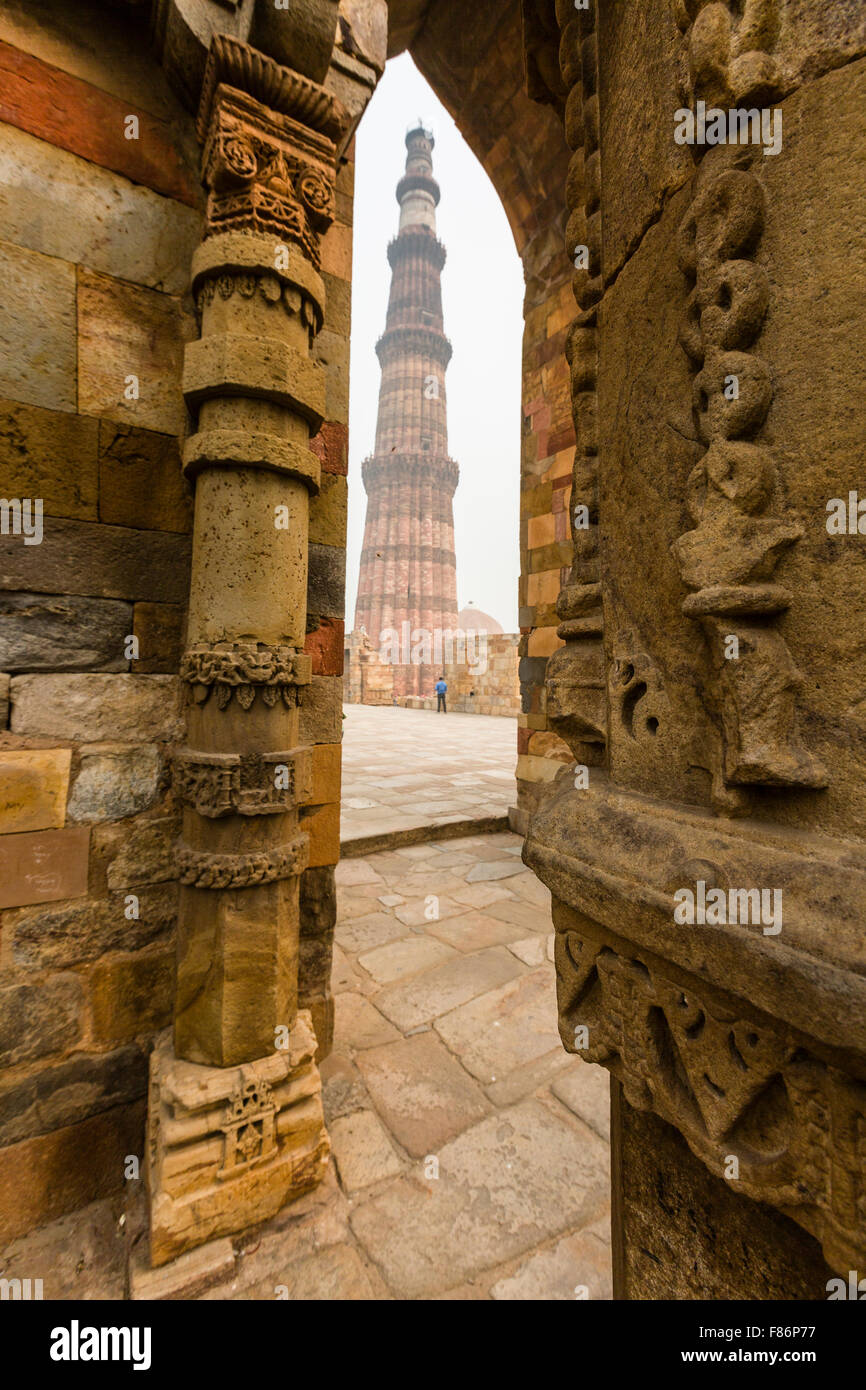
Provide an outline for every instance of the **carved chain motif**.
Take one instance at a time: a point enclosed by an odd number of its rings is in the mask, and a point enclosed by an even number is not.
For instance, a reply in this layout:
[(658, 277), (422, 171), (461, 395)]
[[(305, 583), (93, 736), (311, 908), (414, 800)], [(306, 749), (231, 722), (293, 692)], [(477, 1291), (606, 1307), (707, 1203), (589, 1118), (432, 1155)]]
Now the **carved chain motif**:
[[(774, 394), (770, 369), (765, 360), (748, 350), (761, 332), (769, 301), (769, 277), (753, 259), (764, 225), (765, 193), (751, 169), (734, 167), (713, 173), (705, 162), (698, 175), (696, 196), (679, 230), (679, 264), (693, 287), (680, 340), (695, 369), (694, 408), (699, 434), (708, 450), (688, 478), (687, 501), (695, 526), (672, 546), (684, 584), (695, 592), (683, 602), (684, 614), (702, 623), (715, 666), (712, 698), (720, 707), (725, 743), (724, 779), (729, 783), (816, 787), (826, 785), (824, 768), (798, 741), (795, 698), (802, 682), (784, 640), (771, 621), (790, 604), (785, 589), (768, 581), (783, 553), (801, 536), (800, 528), (768, 514), (777, 482), (772, 450), (752, 440), (765, 421)], [(725, 646), (734, 635), (738, 645), (732, 660)]]
[(239, 889), (267, 883), (300, 874), (306, 867), (309, 854), (309, 840), (307, 834), (301, 834), (288, 844), (276, 850), (256, 852), (247, 854), (209, 853), (192, 850), (180, 843), (177, 850), (179, 880), (183, 885), (211, 889)]
[(569, 583), (560, 592), (556, 607), (561, 623), (556, 632), (567, 643), (549, 658), (546, 673), (548, 722), (581, 761), (600, 762), (607, 737), (607, 700), (602, 639), (603, 625), (598, 547), (597, 308), (603, 292), (601, 257), (601, 170), (599, 144), (598, 61), (596, 42), (596, 4), (570, 18), (562, 30), (560, 61), (563, 78), (569, 90), (565, 120), (566, 139), (575, 152), (570, 161), (565, 195), (570, 215), (566, 235), (568, 258), (586, 261), (575, 269), (572, 288), (580, 311), (569, 332), (565, 349), (571, 372), (572, 410), (576, 438), (571, 503), (573, 558)]
[(771, 54), (780, 30), (780, 0), (746, 0), (738, 5), (732, 0), (673, 0), (676, 19), (687, 40), (688, 85), (691, 90), (693, 102), (703, 98), (708, 105), (727, 107), (748, 101), (761, 104), (771, 101), (782, 92), (779, 66)]
[(205, 308), (212, 304), (218, 295), (224, 301), (230, 299), (234, 293), (247, 300), (258, 294), (268, 304), (281, 304), (287, 316), (299, 315), (308, 332), (310, 345), (320, 327), (316, 304), (296, 286), (282, 283), (278, 276), (258, 273), (223, 272), (203, 279), (196, 290), (195, 299), (196, 307), (200, 321)]
[(261, 754), (209, 754), (183, 749), (173, 760), (173, 782), (175, 793), (207, 818), (218, 818), (233, 814), (246, 816), (281, 813), (293, 808), (311, 795), (311, 754), (309, 749)]
[(822, 1240), (829, 1261), (847, 1269), (866, 1257), (866, 1087), (809, 1054), (791, 1035), (706, 998), (700, 986), (683, 988), (664, 978), (635, 955), (627, 960), (611, 947), (581, 931), (558, 930), (555, 945), (560, 1034), (567, 1050), (606, 1067), (622, 1082), (627, 1101), (635, 1108), (653, 1110), (682, 1132), (692, 1150), (717, 1175), (730, 1176), (730, 1159), (738, 1160), (735, 1190), (785, 1209)]
[(273, 707), (281, 697), (288, 708), (297, 702), (297, 687), (311, 682), (311, 656), (290, 647), (270, 647), (260, 643), (235, 643), (227, 646), (197, 646), (186, 650), (180, 663), (180, 676), (191, 688), (191, 696), (197, 704), (205, 703), (214, 689), (219, 709), (225, 709), (234, 696), (242, 709), (247, 710), (252, 706), (258, 692), (266, 706)]

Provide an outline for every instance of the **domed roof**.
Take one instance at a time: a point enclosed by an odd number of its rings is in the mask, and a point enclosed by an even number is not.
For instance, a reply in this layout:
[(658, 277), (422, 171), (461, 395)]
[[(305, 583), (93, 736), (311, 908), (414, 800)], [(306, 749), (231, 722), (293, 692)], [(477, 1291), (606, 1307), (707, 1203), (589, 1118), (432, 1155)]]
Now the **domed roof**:
[(490, 635), (501, 634), (505, 631), (502, 626), (496, 619), (485, 613), (470, 602), (458, 613), (458, 627), (464, 631), (485, 632)]

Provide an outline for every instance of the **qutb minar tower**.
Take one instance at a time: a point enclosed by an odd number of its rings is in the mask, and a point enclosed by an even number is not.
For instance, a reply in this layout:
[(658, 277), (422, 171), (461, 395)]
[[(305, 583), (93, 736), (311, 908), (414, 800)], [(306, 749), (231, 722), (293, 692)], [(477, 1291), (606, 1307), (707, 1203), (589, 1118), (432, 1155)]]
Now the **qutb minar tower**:
[(394, 694), (430, 694), (442, 660), (435, 648), (438, 634), (457, 629), (456, 569), (452, 501), (458, 479), (458, 465), (448, 457), (445, 376), (452, 348), (444, 333), (440, 278), (446, 252), (436, 235), (436, 210), (441, 192), (432, 175), (433, 135), (420, 126), (406, 134), (406, 170), (395, 191), (400, 208), (399, 232), (388, 248), (392, 279), (385, 331), (375, 347), (382, 369), (374, 454), (363, 462), (363, 479), (368, 498), (355, 619), (356, 630), (363, 626), (374, 645), (380, 649), (398, 637), (404, 664), (395, 671)]

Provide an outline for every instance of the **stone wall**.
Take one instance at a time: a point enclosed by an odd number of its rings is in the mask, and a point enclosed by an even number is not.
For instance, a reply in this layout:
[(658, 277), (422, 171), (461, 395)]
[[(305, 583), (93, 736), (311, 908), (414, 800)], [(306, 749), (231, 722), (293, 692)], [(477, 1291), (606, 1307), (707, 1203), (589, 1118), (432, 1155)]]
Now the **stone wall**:
[[(448, 686), (447, 706), (450, 711), (520, 718), (519, 649), (523, 639), (516, 634), (492, 634), (487, 637), (485, 671), (473, 670), (468, 664), (446, 663), (440, 668)], [(395, 697), (395, 667), (381, 661), (377, 652), (362, 633), (351, 633), (345, 646), (348, 653), (344, 691), (345, 702), (375, 705), (392, 705), (435, 710), (437, 705), (435, 694)]]
[[(5, 499), (43, 499), (43, 540), (36, 546), (11, 533), (0, 540), (0, 1241), (122, 1186), (124, 1155), (143, 1157), (147, 1055), (156, 1033), (171, 1022), (178, 890), (173, 853), (181, 818), (170, 790), (170, 751), (185, 727), (178, 672), (189, 586), (191, 498), (180, 467), (180, 439), (187, 427), (180, 378), (184, 343), (196, 337), (195, 309), (189, 291), (191, 254), (200, 236), (203, 202), (194, 118), (172, 94), (150, 44), (145, 16), (83, 2), (74, 15), (59, 1), (37, 5), (9, 4), (0, 17), (0, 343), (0, 489)], [(322, 250), (329, 319), (315, 346), (326, 377), (326, 422), (312, 444), (322, 466), (321, 492), (311, 500), (307, 642), (314, 673), (302, 707), (302, 741), (314, 744), (311, 802), (302, 810), (311, 854), (301, 885), (300, 1006), (311, 1008), (322, 1051), (329, 1047), (333, 1024), (329, 979), (335, 905), (333, 867), (338, 858), (353, 163), (350, 151), (338, 174), (336, 219)]]

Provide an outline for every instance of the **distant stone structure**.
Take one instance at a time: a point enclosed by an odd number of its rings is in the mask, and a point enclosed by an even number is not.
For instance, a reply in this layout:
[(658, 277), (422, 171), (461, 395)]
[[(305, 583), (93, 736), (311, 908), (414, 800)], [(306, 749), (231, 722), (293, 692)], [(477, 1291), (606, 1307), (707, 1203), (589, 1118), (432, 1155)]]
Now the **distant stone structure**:
[[(406, 647), (409, 633), (423, 631), (435, 646), (435, 634), (457, 629), (456, 567), (452, 501), (458, 480), (458, 466), (447, 454), (445, 372), (453, 349), (444, 334), (440, 277), (446, 252), (436, 235), (436, 209), (441, 193), (432, 173), (433, 134), (419, 126), (407, 132), (405, 173), (395, 190), (400, 207), (399, 233), (387, 248), (393, 272), (385, 331), (375, 348), (382, 368), (375, 450), (361, 466), (368, 499), (355, 618), (355, 629), (364, 628), (377, 647), (391, 634)], [(397, 695), (425, 694), (436, 678), (437, 657), (430, 660), (401, 660), (393, 676)]]

